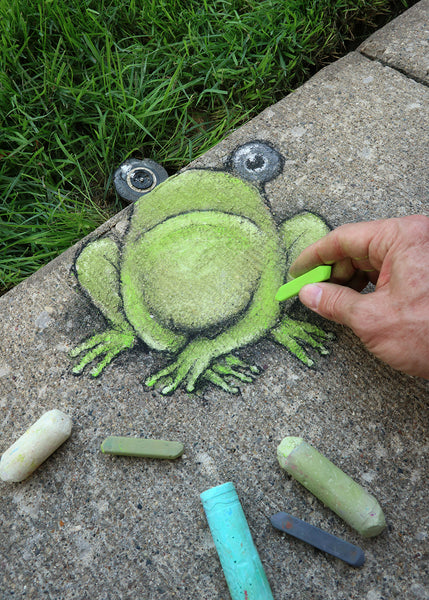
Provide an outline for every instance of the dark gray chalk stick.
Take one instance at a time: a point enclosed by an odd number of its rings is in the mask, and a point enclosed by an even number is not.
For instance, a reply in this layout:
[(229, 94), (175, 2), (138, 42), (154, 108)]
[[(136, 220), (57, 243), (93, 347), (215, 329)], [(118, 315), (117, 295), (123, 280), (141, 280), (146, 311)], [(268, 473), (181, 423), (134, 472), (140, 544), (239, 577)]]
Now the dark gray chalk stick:
[(271, 517), (271, 522), (274, 527), (299, 539), (308, 543), (321, 550), (334, 556), (355, 567), (362, 566), (365, 559), (364, 554), (362, 549), (333, 535), (307, 523), (295, 517), (283, 512), (279, 512)]

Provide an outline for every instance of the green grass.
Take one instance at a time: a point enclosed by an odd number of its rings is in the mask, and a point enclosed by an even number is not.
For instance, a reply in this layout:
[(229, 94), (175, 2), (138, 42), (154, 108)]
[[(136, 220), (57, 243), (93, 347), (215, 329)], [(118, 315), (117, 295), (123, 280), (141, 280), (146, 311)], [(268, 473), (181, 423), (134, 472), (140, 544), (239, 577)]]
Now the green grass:
[(172, 173), (214, 145), (234, 129), (303, 83), (314, 71), (343, 54), (360, 39), (415, 2), (406, 0), (186, 0), (43, 0), (0, 0), (0, 292), (7, 290), (74, 243), (124, 206), (111, 189), (112, 170), (129, 156), (153, 158)]

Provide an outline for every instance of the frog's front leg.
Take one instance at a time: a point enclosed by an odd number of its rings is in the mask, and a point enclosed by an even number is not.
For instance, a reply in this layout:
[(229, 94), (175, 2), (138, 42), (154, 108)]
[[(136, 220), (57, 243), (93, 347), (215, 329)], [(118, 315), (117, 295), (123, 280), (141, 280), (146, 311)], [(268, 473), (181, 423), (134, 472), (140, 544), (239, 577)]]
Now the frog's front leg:
[(309, 212), (304, 212), (298, 214), (282, 223), (279, 229), (287, 256), (286, 267), (286, 275), (288, 273), (290, 266), (304, 249), (322, 237), (329, 233), (330, 229), (321, 217)]
[(73, 358), (83, 354), (80, 361), (73, 369), (73, 373), (80, 374), (87, 365), (100, 357), (105, 357), (91, 370), (91, 375), (98, 376), (114, 357), (124, 350), (133, 347), (136, 341), (135, 332), (124, 316), (120, 291), (119, 266), (119, 249), (115, 241), (110, 238), (103, 238), (86, 245), (77, 258), (75, 265), (77, 278), (79, 283), (112, 327), (105, 332), (93, 336), (72, 350), (69, 355)]
[[(270, 337), (285, 347), (307, 366), (311, 366), (315, 363), (309, 356), (301, 344), (309, 346), (319, 351), (321, 355), (330, 353), (322, 343), (328, 339), (332, 339), (332, 334), (326, 333), (318, 327), (307, 322), (294, 320), (285, 314), (293, 301), (283, 303), (283, 315), (280, 324), (271, 330)], [(286, 280), (291, 279), (288, 273), (289, 268), (292, 263), (306, 247), (318, 240), (329, 232), (329, 228), (321, 218), (309, 212), (303, 212), (282, 223), (280, 227), (280, 232), (287, 256), (286, 271)]]

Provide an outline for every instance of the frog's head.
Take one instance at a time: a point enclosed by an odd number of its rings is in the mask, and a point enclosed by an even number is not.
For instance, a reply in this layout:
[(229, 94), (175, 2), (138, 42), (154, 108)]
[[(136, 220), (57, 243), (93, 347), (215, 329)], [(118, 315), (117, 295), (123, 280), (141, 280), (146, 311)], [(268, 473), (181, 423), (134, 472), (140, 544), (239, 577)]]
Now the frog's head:
[(284, 164), (284, 160), (282, 156), (272, 145), (265, 141), (256, 140), (241, 145), (234, 150), (226, 162), (226, 169), (242, 179), (250, 182), (257, 186), (264, 195), (265, 184), (274, 179), (282, 172)]

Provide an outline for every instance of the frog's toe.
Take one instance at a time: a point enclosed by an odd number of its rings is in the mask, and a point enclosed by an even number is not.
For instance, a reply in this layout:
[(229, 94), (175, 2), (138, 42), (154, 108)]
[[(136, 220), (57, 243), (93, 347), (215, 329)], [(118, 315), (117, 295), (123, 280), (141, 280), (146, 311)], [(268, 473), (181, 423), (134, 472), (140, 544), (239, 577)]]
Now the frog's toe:
[(171, 374), (173, 365), (169, 365), (168, 367), (149, 377), (145, 381), (145, 386), (152, 387), (159, 391), (163, 395), (170, 395), (177, 389), (183, 379), (179, 377), (173, 377)]
[(152, 377), (148, 377), (145, 381), (145, 385), (149, 387), (156, 387), (156, 384), (158, 380), (158, 377), (156, 376), (150, 376)]
[[(163, 385), (162, 389), (160, 390), (163, 395), (169, 395), (173, 393), (179, 386), (181, 382), (181, 380), (177, 378), (175, 379), (170, 378), (166, 378), (166, 379), (163, 383)], [(192, 390), (187, 390), (190, 391), (194, 391)], [(168, 385), (164, 385), (166, 383)]]
[(145, 380), (145, 385), (149, 387), (155, 387), (156, 389), (160, 388), (160, 392), (164, 395), (167, 395), (173, 392), (177, 388), (178, 383), (174, 386), (175, 381), (171, 375), (175, 368), (175, 363), (172, 363), (165, 368), (152, 375)]
[(151, 376), (145, 380), (145, 385), (149, 387), (153, 387), (156, 386), (157, 379), (155, 376)]
[(94, 377), (98, 377), (104, 369), (113, 359), (115, 357), (117, 353), (114, 351), (110, 351), (112, 352), (107, 353), (104, 359), (95, 367), (90, 371), (91, 376)]
[(81, 352), (80, 346), (78, 346), (72, 349), (68, 352), (68, 356), (71, 358), (76, 358)]
[(217, 373), (222, 376), (230, 376), (247, 383), (252, 383), (255, 377), (252, 373), (252, 376), (248, 376), (241, 372), (228, 366), (220, 364), (213, 364), (213, 370)]
[(76, 365), (72, 368), (72, 372), (74, 375), (78, 375), (81, 374), (86, 364), (82, 364), (82, 362), (77, 365)]
[(145, 385), (153, 388), (160, 392), (161, 394), (166, 396), (172, 394), (175, 389), (178, 386), (174, 386), (171, 378), (166, 378), (154, 380), (154, 378), (149, 378), (145, 381)]
[[(86, 354), (83, 357), (79, 363), (73, 367), (72, 372), (77, 375), (81, 373), (88, 364), (89, 364), (104, 352), (104, 346), (101, 344), (99, 344)], [(90, 373), (95, 376), (93, 372)]]
[(204, 379), (226, 391), (235, 394), (239, 393), (239, 388), (235, 386), (229, 384), (217, 373), (211, 369), (207, 369), (204, 374)]
[(294, 339), (290, 339), (286, 342), (281, 343), (300, 360), (304, 364), (309, 367), (314, 367), (314, 362), (309, 356), (302, 346)]
[[(104, 334), (98, 334), (93, 336), (69, 351), (69, 358), (75, 358), (84, 351), (93, 349), (97, 346), (104, 341)], [(84, 366), (87, 364), (86, 362)]]
[(258, 367), (254, 365), (250, 365), (232, 354), (224, 356), (224, 360), (227, 365), (232, 366), (238, 367), (249, 370), (251, 377), (255, 377), (259, 375), (260, 371)]

